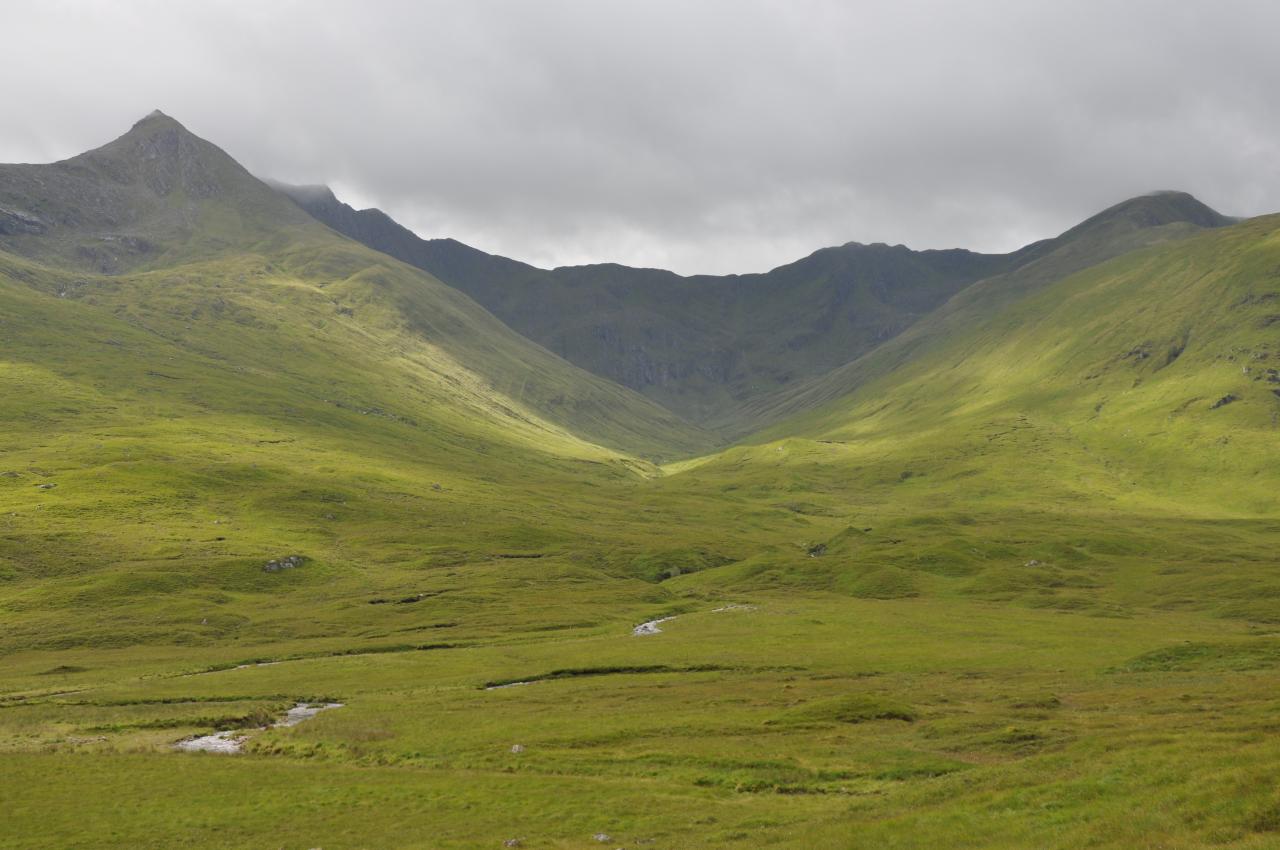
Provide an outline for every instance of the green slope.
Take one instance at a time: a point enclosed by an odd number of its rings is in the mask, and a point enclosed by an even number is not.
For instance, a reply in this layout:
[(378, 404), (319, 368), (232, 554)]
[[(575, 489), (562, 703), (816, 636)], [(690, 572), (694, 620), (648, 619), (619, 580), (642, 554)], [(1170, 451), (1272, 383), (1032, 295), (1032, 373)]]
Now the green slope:
[(754, 401), (747, 409), (747, 420), (759, 428), (770, 422), (792, 416), (848, 394), (873, 378), (887, 374), (991, 318), (1018, 301), (1070, 275), (1132, 251), (1184, 239), (1206, 229), (1222, 227), (1233, 222), (1184, 192), (1161, 192), (1124, 201), (1086, 220), (1058, 237), (1033, 244), (1017, 252), (1013, 269), (969, 286), (901, 334), (864, 355), (826, 373)]
[(735, 438), (831, 393), (809, 388), (829, 372), (891, 341), (976, 281), (1016, 273), (1015, 283), (986, 286), (1021, 290), (1135, 248), (1230, 222), (1186, 193), (1162, 193), (1121, 203), (1060, 235), (1006, 255), (984, 255), (962, 250), (916, 252), (901, 246), (848, 244), (823, 250), (764, 274), (683, 277), (666, 271), (605, 264), (545, 270), (485, 253), (450, 239), (423, 240), (376, 209), (357, 211), (337, 199), (327, 187), (275, 185), (316, 218), (345, 235), (425, 270), (468, 293), (515, 329), (589, 371), (642, 392), (680, 416)]
[(1280, 282), (1280, 217), (1266, 217), (1131, 253), (1042, 286), (1014, 275), (973, 288), (987, 303), (960, 302), (829, 379), (828, 392), (845, 380), (855, 389), (757, 434), (747, 445), (681, 467), (684, 486), (695, 492), (727, 487), (785, 494), (803, 509), (824, 513), (838, 503), (852, 522), (834, 537), (810, 541), (815, 558), (804, 559), (794, 550), (721, 572), (715, 581), (763, 586), (775, 581), (883, 597), (958, 593), (1044, 606), (1123, 611), (1132, 606), (1182, 607), (1247, 619), (1280, 620), (1273, 606), (1280, 420), (1280, 340), (1276, 335)]
[(135, 124), (127, 134), (99, 148), (61, 162), (45, 165), (0, 165), (0, 249), (56, 265), (107, 274), (220, 255), (230, 249), (250, 248), (280, 234), (299, 235), (315, 232), (305, 217), (281, 204), (277, 196), (219, 148), (187, 131), (177, 122), (157, 110)]
[[(311, 627), (330, 598), (342, 641), (366, 613), (369, 594), (398, 594), (420, 569), (475, 562), (501, 576), (505, 561), (571, 549), (598, 571), (603, 555), (628, 539), (591, 523), (626, 516), (625, 496), (657, 470), (640, 456), (688, 455), (709, 444), (709, 437), (631, 391), (590, 375), (514, 333), (461, 293), (413, 268), (332, 233), (170, 119), (157, 113), (105, 148), (63, 164), (9, 168), (1, 173), (9, 216), (42, 223), (39, 232), (5, 232), (0, 270), (0, 577), (9, 613), (2, 649), (260, 641)], [(82, 251), (87, 244), (144, 244), (146, 251), (112, 254), (113, 275), (95, 271), (103, 256)], [(297, 554), (307, 567), (278, 577), (264, 568), (270, 561)], [(644, 518), (635, 538), (651, 539), (656, 519)], [(88, 604), (97, 616), (66, 621), (68, 613)], [(85, 213), (76, 212), (84, 197), (102, 200)]]
[(423, 240), (375, 209), (355, 211), (323, 187), (277, 186), (316, 218), (344, 234), (423, 269), (467, 293), (515, 329), (585, 369), (643, 393), (689, 421), (727, 431), (742, 430), (742, 406), (781, 387), (834, 368), (890, 338), (971, 282), (1009, 267), (1013, 257), (983, 255), (961, 250), (916, 252), (901, 246), (849, 244), (824, 250), (764, 274), (683, 277), (667, 271), (604, 264), (546, 270), (485, 253), (450, 239)]
[[(146, 307), (185, 328), (188, 312), (203, 315), (195, 330), (217, 336), (227, 308), (249, 322), (319, 324), (316, 333), (342, 326), (388, 345), (388, 354), (411, 348), (418, 368), (453, 376), (466, 390), (459, 397), (491, 396), (484, 405), (512, 419), (539, 419), (544, 429), (572, 433), (585, 440), (652, 457), (687, 454), (710, 445), (711, 438), (634, 393), (586, 373), (514, 333), (459, 292), (410, 267), (333, 234), (249, 174), (218, 148), (196, 137), (167, 116), (155, 113), (137, 124), (127, 135), (97, 150), (51, 166), (0, 166), (0, 205), (9, 211), (0, 226), (0, 249), (64, 271), (63, 277), (43, 290), (116, 312)], [(195, 280), (226, 279), (222, 293)], [(195, 266), (168, 279), (154, 273)], [(294, 305), (307, 312), (289, 316)], [(272, 315), (256, 315), (259, 306)]]
[[(653, 848), (1267, 848), (1276, 844), (1280, 743), (1274, 734), (1277, 606), (1280, 216), (1199, 232), (1223, 222), (1183, 195), (1139, 199), (1106, 212), (1066, 238), (1025, 248), (1023, 269), (979, 282), (794, 402), (775, 396), (759, 414), (776, 424), (741, 445), (659, 468), (583, 438), (577, 420), (622, 439), (695, 449), (700, 436), (639, 418), (647, 402), (557, 360), (436, 280), (286, 212), (251, 227), (231, 194), (200, 208), (198, 232), (118, 261), (110, 275), (78, 248), (115, 231), (168, 233), (190, 210), (138, 189), (145, 215), (16, 235), (39, 197), (8, 191), (0, 296), (0, 847)], [(221, 728), (250, 736), (238, 756), (175, 752), (174, 742)], [(259, 728), (298, 700), (346, 703), (296, 727)], [(659, 634), (633, 637), (635, 623), (664, 617)]]

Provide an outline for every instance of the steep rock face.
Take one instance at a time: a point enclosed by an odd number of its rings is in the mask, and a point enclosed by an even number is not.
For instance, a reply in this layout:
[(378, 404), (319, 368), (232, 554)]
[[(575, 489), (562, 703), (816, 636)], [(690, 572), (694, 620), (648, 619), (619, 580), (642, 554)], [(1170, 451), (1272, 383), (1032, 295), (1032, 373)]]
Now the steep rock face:
[(668, 271), (602, 264), (546, 270), (483, 252), (451, 239), (422, 239), (377, 209), (355, 210), (322, 186), (276, 186), (317, 219), (341, 233), (423, 269), (467, 293), (516, 330), (585, 369), (643, 393), (689, 421), (734, 432), (749, 428), (777, 395), (788, 393), (894, 339), (975, 282), (1032, 267), (1034, 271), (1015, 281), (1022, 287), (1049, 280), (1144, 243), (1144, 234), (1184, 233), (1231, 222), (1185, 193), (1161, 192), (1117, 204), (1061, 235), (1004, 255), (985, 255), (963, 250), (914, 251), (900, 245), (850, 243), (822, 250), (763, 274), (682, 277)]
[(44, 233), (48, 226), (46, 222), (34, 215), (19, 209), (11, 209), (0, 207), (0, 235), (37, 234)]

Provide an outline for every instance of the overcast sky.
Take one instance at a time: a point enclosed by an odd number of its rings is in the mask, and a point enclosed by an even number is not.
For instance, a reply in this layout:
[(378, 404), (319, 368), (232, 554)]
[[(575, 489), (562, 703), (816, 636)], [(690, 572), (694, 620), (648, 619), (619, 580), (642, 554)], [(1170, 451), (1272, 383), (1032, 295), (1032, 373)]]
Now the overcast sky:
[(665, 267), (686, 273), (763, 270), (846, 240), (1001, 251), (1058, 232), (1113, 202), (1155, 189), (1183, 188), (1228, 214), (1280, 211), (1280, 2), (1033, 2), (864, 2), (713, 0), (400, 2), (396, 0), (1, 2), (6, 69), (0, 128), (0, 161), (51, 161), (103, 144), (157, 107), (224, 148), (259, 176), (329, 185), (353, 205), (379, 207), (424, 236), (452, 236), (487, 250), (547, 266), (598, 261)]

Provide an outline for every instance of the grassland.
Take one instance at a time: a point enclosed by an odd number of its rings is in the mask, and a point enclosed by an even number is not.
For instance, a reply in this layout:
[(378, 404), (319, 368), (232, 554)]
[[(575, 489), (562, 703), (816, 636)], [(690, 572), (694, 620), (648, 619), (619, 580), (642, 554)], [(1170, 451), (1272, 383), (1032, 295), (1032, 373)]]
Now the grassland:
[[(1280, 759), (1275, 692), (1280, 656), (1277, 382), (1280, 240), (1272, 217), (1128, 253), (1066, 277), (996, 281), (966, 316), (859, 360), (810, 391), (816, 406), (736, 445), (709, 453), (705, 434), (523, 342), (421, 273), (310, 228), (105, 275), (62, 264), (63, 251), (0, 257), (0, 847), (496, 848), (513, 839), (528, 848), (1264, 848), (1280, 846)], [(175, 741), (217, 729), (250, 729), (243, 754), (176, 753)], [(257, 729), (298, 700), (344, 703), (294, 728)], [(661, 633), (637, 638), (633, 626), (662, 616)]]
[[(918, 847), (927, 839), (950, 847), (1105, 846), (1122, 847), (1271, 846), (1274, 826), (1274, 641), (1233, 622), (1173, 612), (1110, 618), (957, 600), (872, 600), (768, 593), (750, 595), (754, 608), (716, 612), (713, 600), (665, 625), (661, 635), (633, 639), (626, 617), (539, 633), (536, 623), (468, 630), (469, 646), (311, 658), (178, 676), (227, 663), (228, 653), (207, 648), (23, 653), (9, 659), (8, 684), (29, 690), (0, 709), (5, 749), (6, 833), (9, 846), (485, 847), (518, 837), (529, 847), (589, 847), (601, 831), (621, 846), (653, 846)], [(343, 699), (347, 705), (296, 728), (258, 733), (245, 756), (170, 753), (171, 741), (301, 699)], [(484, 683), (567, 668), (580, 675), (489, 692)], [(551, 615), (601, 618), (598, 599), (551, 606)], [(315, 640), (258, 649), (267, 658), (315, 652)], [(1151, 646), (1197, 646), (1171, 661), (1150, 655)], [(612, 673), (610, 668), (658, 665), (652, 672)]]

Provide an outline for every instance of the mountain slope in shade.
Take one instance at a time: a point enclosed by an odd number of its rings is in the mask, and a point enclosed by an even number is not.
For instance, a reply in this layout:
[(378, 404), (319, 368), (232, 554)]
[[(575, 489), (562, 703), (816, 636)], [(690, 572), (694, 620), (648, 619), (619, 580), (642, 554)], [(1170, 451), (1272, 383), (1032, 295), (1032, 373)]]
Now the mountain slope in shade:
[(644, 393), (690, 421), (733, 430), (743, 403), (804, 377), (822, 373), (893, 336), (967, 284), (1004, 268), (1008, 261), (962, 250), (914, 252), (901, 246), (851, 244), (824, 250), (765, 274), (683, 277), (667, 271), (604, 264), (546, 270), (482, 252), (451, 239), (422, 240), (378, 210), (353, 210), (325, 188), (279, 186), (312, 215), (342, 233), (424, 269), (469, 294), (517, 330), (586, 369)]
[(1146, 243), (1139, 233), (1180, 221), (1190, 229), (1218, 226), (1229, 221), (1186, 194), (1163, 193), (1123, 203), (1054, 238), (1006, 255), (984, 255), (962, 250), (913, 251), (901, 246), (849, 244), (823, 250), (764, 274), (683, 277), (670, 272), (605, 264), (545, 270), (485, 253), (451, 239), (421, 239), (377, 209), (356, 210), (338, 200), (327, 187), (276, 185), (313, 216), (341, 233), (423, 269), (468, 293), (515, 329), (584, 368), (648, 395), (685, 419), (739, 435), (764, 422), (776, 396), (795, 393), (799, 387), (889, 341), (974, 282), (1039, 262), (1037, 274), (1048, 275)]

